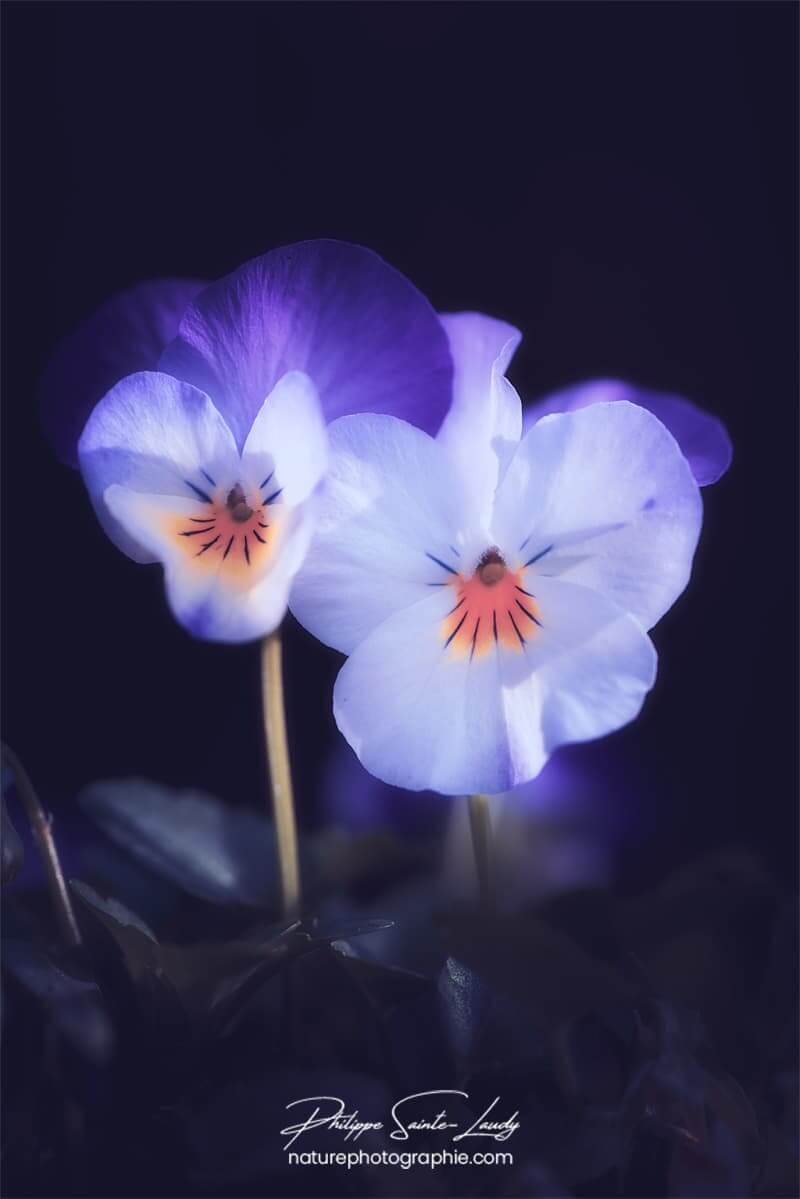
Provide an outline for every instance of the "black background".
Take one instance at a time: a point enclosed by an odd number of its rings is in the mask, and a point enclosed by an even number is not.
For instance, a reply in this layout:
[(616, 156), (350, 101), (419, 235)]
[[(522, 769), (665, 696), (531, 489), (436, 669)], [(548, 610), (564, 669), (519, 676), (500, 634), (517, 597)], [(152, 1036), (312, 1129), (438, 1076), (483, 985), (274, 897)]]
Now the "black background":
[[(626, 866), (631, 883), (716, 845), (745, 842), (790, 876), (796, 851), (796, 453), (796, 5), (762, 4), (84, 4), (5, 3), (5, 232), (3, 470), (4, 737), (23, 758), (48, 802), (65, 813), (79, 787), (94, 778), (138, 773), (214, 791), (232, 803), (263, 803), (257, 649), (194, 644), (168, 615), (158, 569), (138, 567), (119, 553), (97, 527), (78, 475), (57, 463), (41, 434), (34, 398), (37, 378), (55, 342), (111, 293), (140, 279), (165, 275), (217, 276), (273, 246), (318, 235), (367, 243), (410, 276), (439, 309), (476, 308), (510, 319), (526, 333), (512, 376), (525, 397), (592, 375), (613, 375), (688, 395), (726, 420), (736, 446), (732, 471), (706, 494), (706, 521), (692, 585), (654, 633), (661, 655), (659, 681), (641, 719), (613, 740), (646, 774), (660, 829)], [(293, 625), (288, 634), (290, 713), (302, 810), (310, 816), (332, 726), (329, 691), (339, 661)]]

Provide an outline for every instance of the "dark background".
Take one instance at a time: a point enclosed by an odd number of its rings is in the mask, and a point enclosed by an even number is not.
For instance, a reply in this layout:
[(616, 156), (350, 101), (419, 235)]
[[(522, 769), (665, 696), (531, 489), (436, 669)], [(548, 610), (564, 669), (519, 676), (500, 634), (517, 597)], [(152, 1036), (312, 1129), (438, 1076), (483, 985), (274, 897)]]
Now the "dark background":
[[(136, 773), (201, 787), (248, 806), (265, 802), (256, 648), (195, 644), (168, 615), (158, 569), (138, 567), (116, 551), (95, 522), (78, 475), (57, 463), (41, 434), (35, 403), (36, 380), (55, 342), (110, 294), (141, 279), (171, 274), (213, 278), (273, 246), (317, 235), (368, 244), (409, 275), (440, 309), (475, 308), (510, 319), (526, 333), (512, 376), (528, 398), (584, 377), (609, 374), (688, 395), (726, 420), (736, 448), (730, 475), (706, 493), (706, 521), (692, 585), (654, 633), (661, 655), (659, 681), (641, 720), (614, 738), (615, 748), (644, 774), (657, 830), (624, 865), (632, 886), (718, 844), (747, 843), (789, 878), (796, 856), (797, 663), (796, 88), (797, 7), (761, 4), (83, 4), (7, 3), (4, 7), (5, 233), (3, 459), (4, 737), (23, 758), (48, 804), (68, 814), (78, 788), (96, 778)], [(302, 811), (311, 819), (332, 728), (329, 691), (339, 660), (293, 625), (288, 634), (290, 712)]]

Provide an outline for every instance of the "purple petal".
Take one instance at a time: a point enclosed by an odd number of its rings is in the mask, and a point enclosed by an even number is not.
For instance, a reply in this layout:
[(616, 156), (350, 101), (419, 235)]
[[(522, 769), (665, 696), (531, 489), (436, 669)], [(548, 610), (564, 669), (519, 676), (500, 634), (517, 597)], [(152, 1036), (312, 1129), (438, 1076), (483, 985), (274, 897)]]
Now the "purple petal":
[(555, 392), (527, 408), (524, 414), (525, 432), (543, 416), (558, 412), (573, 411), (596, 403), (626, 400), (647, 409), (655, 415), (674, 436), (689, 463), (698, 485), (702, 487), (714, 483), (724, 475), (730, 465), (732, 457), (732, 444), (726, 428), (722, 421), (692, 402), (680, 396), (646, 391), (618, 380), (594, 380)]
[(326, 420), (361, 411), (393, 414), (435, 433), (451, 401), (452, 365), (446, 336), (432, 307), (408, 280), (366, 248), (330, 240), (316, 240), (280, 248), (251, 261), (202, 292), (184, 315), (177, 338), (163, 354), (161, 369), (190, 382), (210, 395), (229, 423), (240, 447), (262, 403), (280, 377), (291, 369), (308, 373), (317, 388)]
[(94, 406), (111, 387), (126, 375), (145, 370), (155, 370), (164, 348), (176, 335), (182, 314), (192, 299), (205, 285), (203, 281), (188, 279), (165, 279), (144, 282), (113, 296), (63, 340), (46, 368), (39, 385), (40, 412), (46, 433), (60, 459), (71, 466), (78, 466), (77, 446), (80, 435)]

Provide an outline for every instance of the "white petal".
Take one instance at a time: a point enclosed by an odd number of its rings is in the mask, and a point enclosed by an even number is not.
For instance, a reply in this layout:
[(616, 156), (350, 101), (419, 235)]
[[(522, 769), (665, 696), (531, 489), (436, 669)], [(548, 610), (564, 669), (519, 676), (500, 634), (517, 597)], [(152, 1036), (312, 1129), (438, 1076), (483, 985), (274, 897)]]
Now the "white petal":
[(555, 581), (543, 581), (537, 600), (542, 622), (516, 653), (500, 645), (480, 656), (454, 655), (445, 650), (441, 625), (454, 594), (434, 595), (390, 617), (358, 647), (342, 668), (334, 691), (334, 712), (340, 729), (366, 768), (385, 782), (411, 790), (432, 789), (449, 795), (478, 791), (495, 794), (535, 777), (558, 744), (597, 737), (612, 731), (635, 717), (655, 676), (655, 651), (636, 621), (611, 602), (586, 589)]
[(455, 540), (464, 515), (465, 502), (460, 482), (436, 441), (417, 428), (387, 415), (353, 415), (336, 420), (329, 428), (330, 464), (320, 499), (314, 543), (292, 593), (291, 608), (298, 620), (324, 643), (349, 653), (368, 633), (392, 613), (428, 596), (449, 575), (426, 555), (431, 554), (457, 568), (459, 549)]
[(105, 500), (114, 518), (128, 534), (144, 547), (152, 559), (163, 562), (168, 600), (175, 617), (193, 636), (214, 641), (239, 642), (260, 638), (275, 629), (285, 614), (290, 586), (307, 550), (313, 528), (313, 499), (293, 509), (282, 508), (271, 527), (270, 540), (262, 544), (250, 536), (247, 557), (242, 553), (243, 541), (239, 538), (232, 553), (226, 554), (227, 534), (221, 538), (214, 528), (207, 528), (200, 520), (208, 510), (206, 505), (179, 497), (150, 495), (115, 485), (105, 492)]
[[(538, 775), (551, 753), (561, 745), (599, 738), (634, 720), (656, 678), (656, 651), (636, 620), (605, 597), (584, 587), (559, 580), (539, 578), (536, 582), (536, 599), (542, 625), (529, 640), (524, 655), (501, 655), (502, 702), (506, 721), (513, 786)], [(531, 737), (531, 727), (536, 726), (537, 736)]]
[(387, 782), (410, 790), (432, 789), (447, 794), (503, 789), (504, 719), (499, 697), (498, 661), (494, 653), (479, 660), (454, 659), (444, 652), (440, 626), (454, 600), (450, 587), (390, 616), (355, 651), (340, 671), (334, 690), (334, 712), (337, 724), (367, 770)]
[(167, 573), (167, 589), (173, 611), (192, 634), (203, 639), (228, 642), (241, 642), (259, 639), (276, 629), (286, 613), (291, 585), (308, 549), (313, 531), (313, 499), (294, 509), (286, 516), (288, 524), (273, 566), (254, 586), (243, 592), (233, 592), (220, 580), (218, 586), (204, 597), (196, 597), (187, 586), (185, 575)]
[(159, 372), (142, 372), (123, 379), (95, 406), (81, 437), (78, 449), (81, 472), (102, 525), (118, 547), (137, 561), (153, 561), (153, 554), (114, 519), (102, 496), (112, 484), (151, 494), (192, 498), (211, 485), (209, 480), (235, 476), (239, 460), (232, 434), (209, 398), (197, 389)]
[(702, 506), (699, 491), (688, 464), (671, 434), (648, 411), (626, 402), (593, 405), (580, 411), (545, 417), (524, 437), (497, 492), (492, 534), (508, 556), (518, 555), (513, 565), (530, 562), (531, 590), (540, 575), (558, 576), (603, 592), (650, 629), (686, 586), (702, 522)]
[(281, 378), (265, 401), (254, 422), (245, 442), (242, 457), (244, 470), (254, 478), (263, 479), (274, 469), (284, 504), (295, 505), (306, 499), (316, 487), (325, 471), (327, 456), (327, 439), (324, 420), (316, 390), (310, 378), (301, 372), (292, 370)]
[(485, 526), (494, 492), (520, 439), (522, 430), (522, 411), (519, 396), (504, 375), (522, 335), (513, 326), (476, 313), (444, 314), (441, 319), (448, 335), (454, 366), (454, 386), (453, 403), (437, 437), (457, 466), (468, 485), (473, 505), (474, 519)]

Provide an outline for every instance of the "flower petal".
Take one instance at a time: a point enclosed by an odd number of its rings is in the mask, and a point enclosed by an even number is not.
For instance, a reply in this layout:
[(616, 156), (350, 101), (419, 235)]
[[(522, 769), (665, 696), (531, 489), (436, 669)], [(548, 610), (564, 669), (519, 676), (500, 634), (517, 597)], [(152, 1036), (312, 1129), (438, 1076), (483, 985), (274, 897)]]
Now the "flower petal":
[(495, 490), (521, 437), (522, 425), (521, 402), (514, 388), (505, 377), (505, 372), (521, 338), (520, 332), (509, 324), (477, 313), (443, 314), (440, 319), (447, 332), (454, 364), (453, 402), (437, 438), (461, 473), (468, 486), (476, 522), (486, 525)]
[(635, 717), (655, 676), (655, 651), (637, 622), (600, 594), (561, 581), (547, 581), (538, 596), (542, 625), (518, 653), (496, 644), (484, 655), (447, 654), (441, 630), (453, 594), (437, 593), (387, 618), (354, 652), (341, 669), (334, 691), (334, 711), (338, 726), (364, 766), (385, 782), (411, 790), (432, 789), (448, 795), (475, 792), (498, 793), (535, 777), (557, 745), (607, 734)]
[(244, 470), (262, 479), (277, 463), (277, 481), (285, 503), (293, 506), (306, 499), (316, 487), (325, 471), (327, 460), (327, 437), (325, 424), (316, 390), (310, 378), (298, 370), (286, 374), (277, 383), (261, 408), (246, 439), (242, 456)]
[(687, 584), (702, 521), (702, 504), (695, 480), (674, 438), (654, 416), (638, 406), (623, 402), (593, 405), (580, 411), (543, 418), (523, 439), (498, 491), (493, 529), (497, 542), (528, 565), (534, 593), (539, 575), (558, 575), (606, 594), (649, 629), (666, 612)]
[[(600, 593), (564, 580), (539, 578), (536, 583), (536, 599), (543, 626), (527, 644), (525, 656), (501, 655), (500, 664), (504, 706), (513, 771), (512, 786), (537, 775), (551, 753), (560, 745), (596, 739), (624, 726), (636, 717), (655, 679), (657, 658), (653, 645), (636, 620)], [(533, 716), (538, 717), (542, 740), (530, 736)]]
[(494, 654), (472, 662), (465, 656), (453, 660), (444, 654), (440, 628), (453, 601), (449, 587), (392, 614), (357, 647), (341, 669), (334, 690), (334, 714), (339, 728), (367, 770), (385, 782), (411, 790), (431, 789), (446, 794), (459, 794), (474, 790), (502, 790), (506, 786), (505, 743), (497, 661)]
[(152, 553), (116, 521), (103, 498), (106, 490), (114, 483), (136, 491), (194, 499), (202, 495), (215, 479), (235, 475), (239, 459), (230, 430), (208, 397), (190, 385), (158, 372), (141, 372), (123, 379), (96, 405), (81, 436), (78, 448), (80, 467), (97, 515), (111, 539), (127, 554), (138, 561), (153, 561)]
[(206, 283), (195, 279), (162, 279), (143, 282), (112, 297), (61, 342), (45, 370), (38, 388), (41, 416), (47, 435), (60, 459), (71, 466), (78, 466), (77, 447), (81, 432), (94, 406), (113, 385), (126, 375), (143, 370), (155, 370), (165, 346), (176, 336), (183, 312)]
[(269, 538), (235, 537), (203, 524), (192, 525), (207, 509), (201, 503), (170, 495), (147, 494), (114, 484), (105, 493), (105, 502), (114, 519), (151, 557), (163, 562), (168, 602), (177, 620), (195, 637), (214, 641), (241, 642), (263, 637), (277, 627), (285, 614), (291, 581), (306, 555), (313, 528), (313, 500), (293, 509), (282, 506)]
[(707, 486), (719, 480), (729, 468), (732, 458), (732, 443), (726, 428), (721, 420), (684, 397), (644, 390), (619, 380), (595, 380), (563, 389), (528, 407), (523, 415), (525, 432), (544, 416), (556, 412), (575, 411), (593, 404), (627, 400), (652, 412), (672, 433), (688, 461), (699, 486)]
[(341, 418), (329, 427), (330, 463), (322, 493), (313, 548), (295, 584), (290, 605), (299, 622), (323, 642), (347, 653), (390, 614), (424, 597), (448, 575), (430, 556), (455, 563), (457, 551), (451, 545), (466, 505), (460, 483), (437, 442), (421, 430), (392, 416), (363, 414)]
[(343, 242), (318, 240), (280, 248), (251, 261), (204, 291), (186, 312), (176, 341), (165, 351), (161, 368), (192, 382), (214, 398), (241, 447), (264, 398), (286, 372), (299, 369), (310, 376), (318, 391), (326, 420), (357, 411), (387, 412), (402, 416), (433, 432), (438, 428), (449, 404), (452, 368), (446, 337), (431, 306), (410, 282), (369, 250)]

